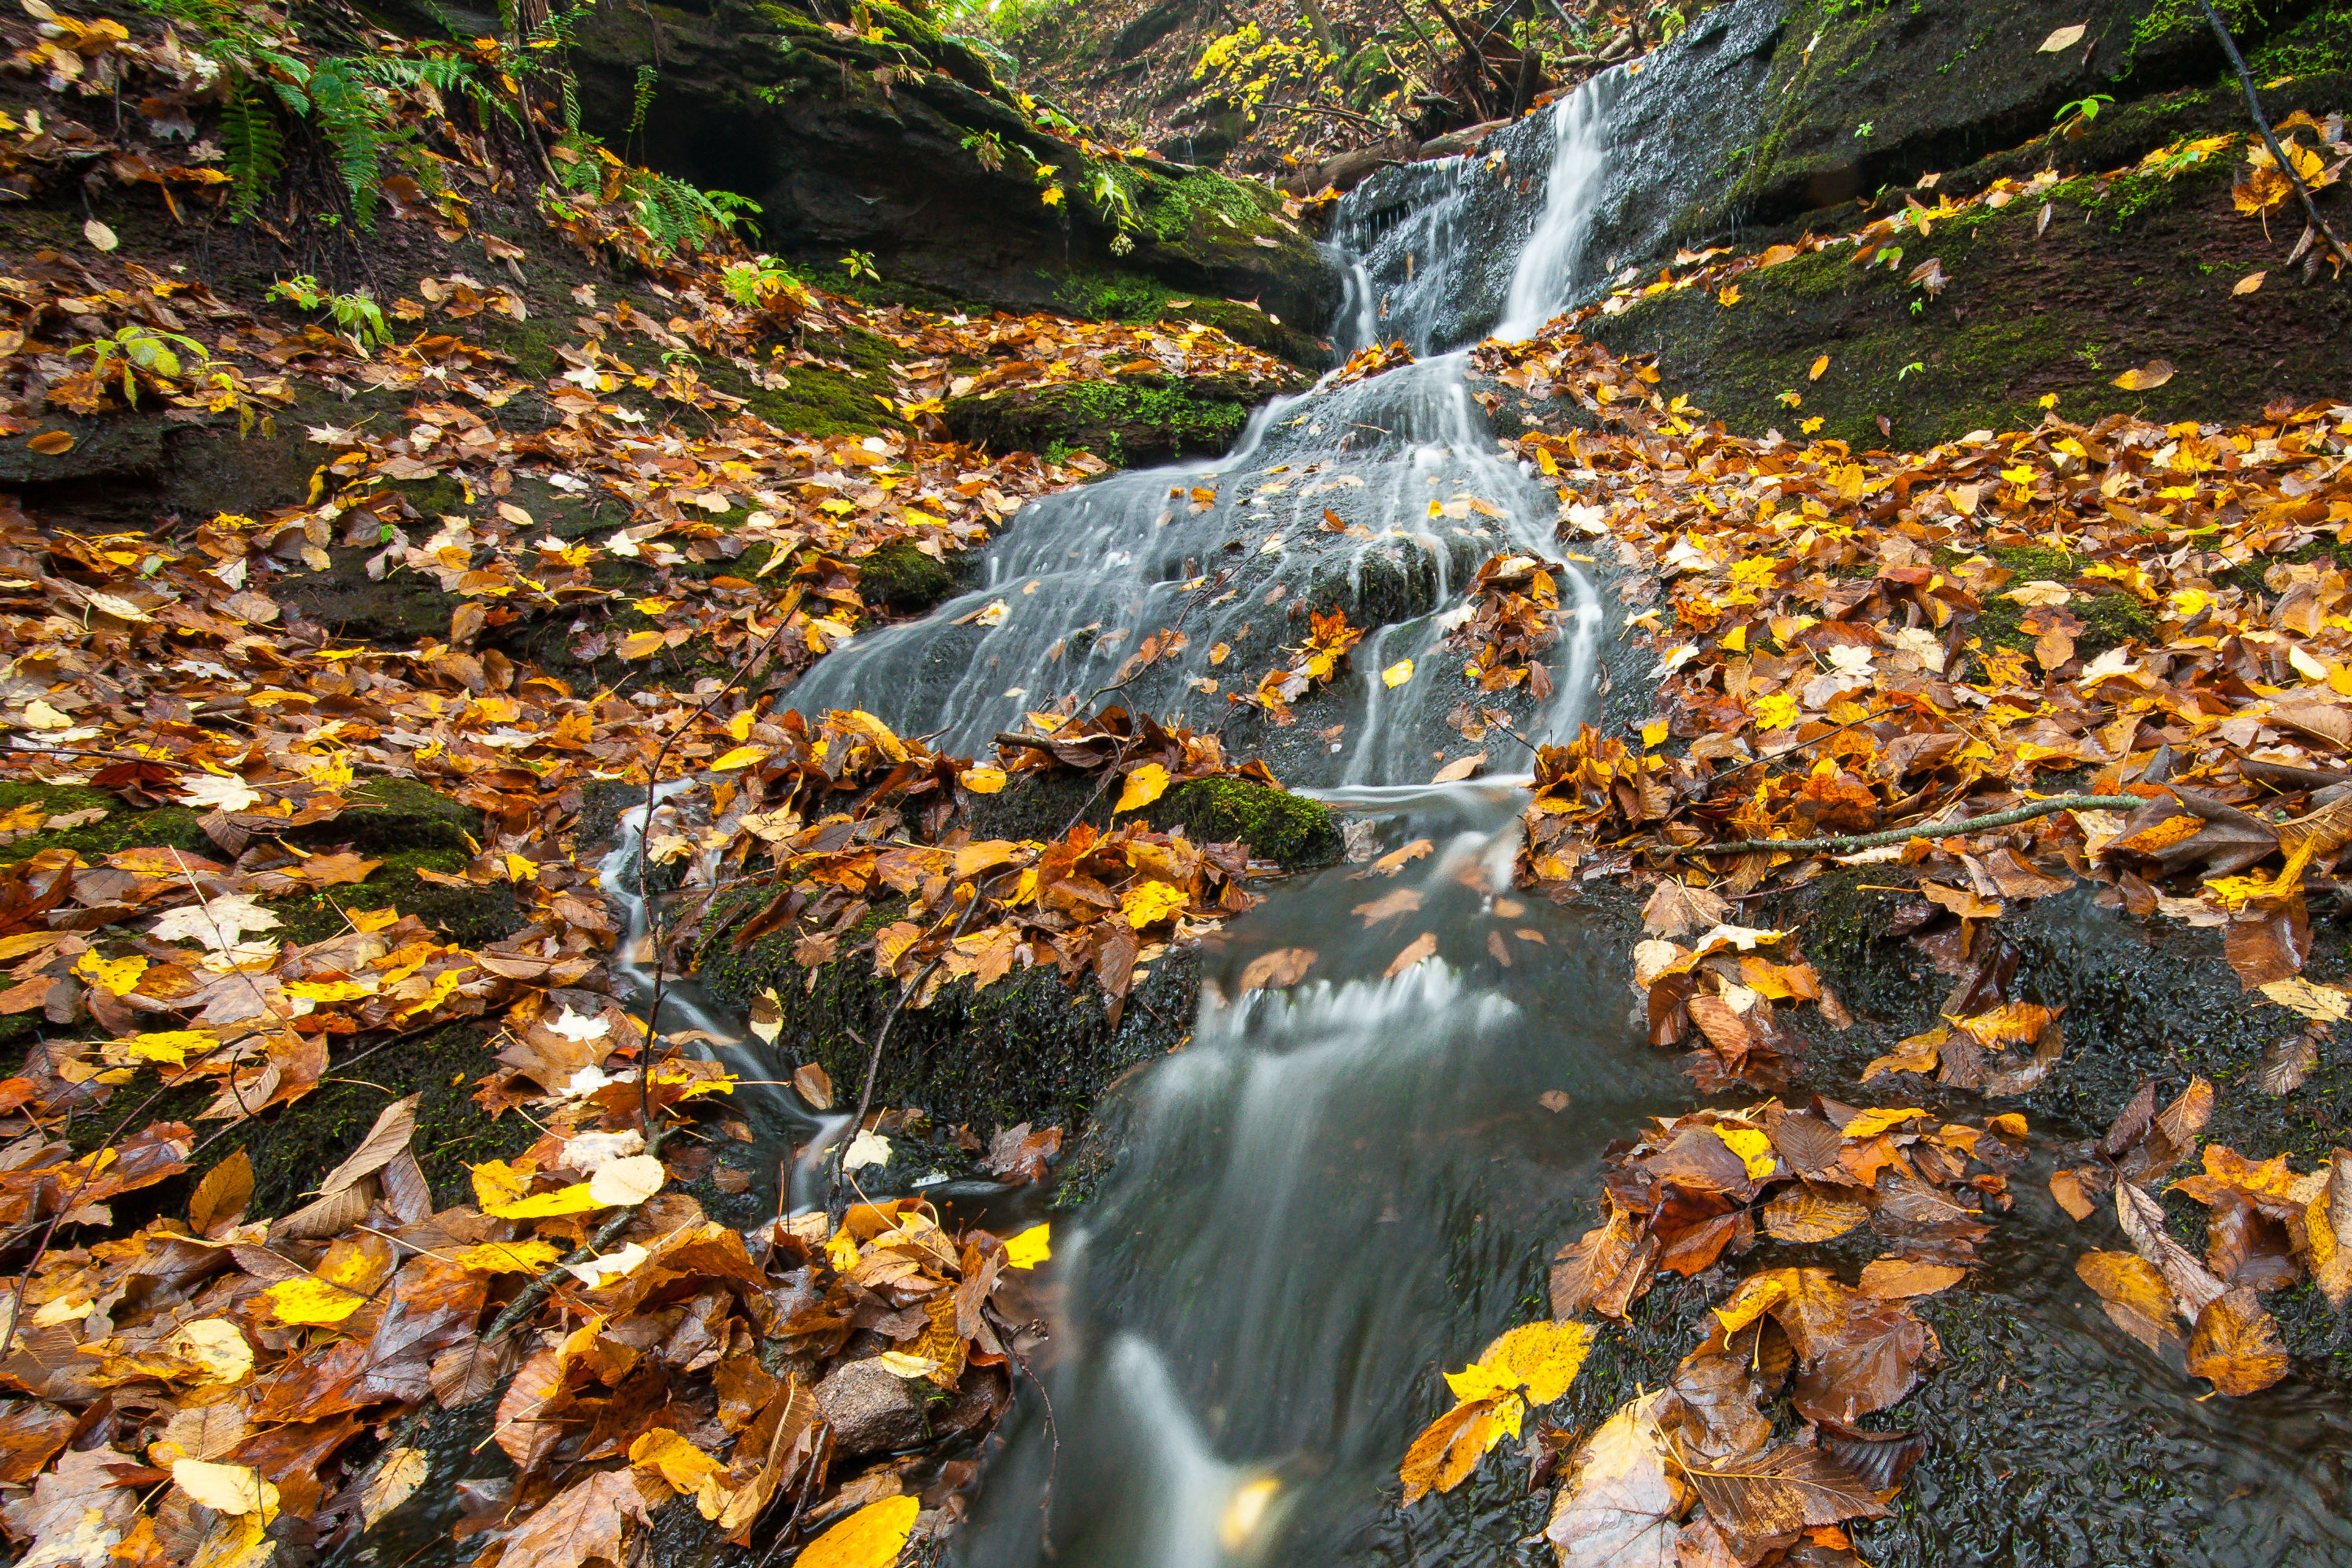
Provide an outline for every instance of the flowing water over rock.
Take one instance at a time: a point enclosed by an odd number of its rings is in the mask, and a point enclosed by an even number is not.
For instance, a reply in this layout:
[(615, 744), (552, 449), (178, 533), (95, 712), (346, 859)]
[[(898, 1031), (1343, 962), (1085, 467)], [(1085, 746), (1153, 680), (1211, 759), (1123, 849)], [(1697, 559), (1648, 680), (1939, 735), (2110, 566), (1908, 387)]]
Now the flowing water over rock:
[[(1541, 1506), (1502, 1458), (1462, 1496), (1402, 1521), (1392, 1505), (1394, 1469), (1416, 1426), (1441, 1405), (1435, 1374), (1544, 1307), (1539, 1259), (1581, 1223), (1605, 1144), (1692, 1099), (1687, 1083), (1629, 1021), (1622, 927), (1514, 897), (1509, 876), (1519, 797), (1508, 778), (1430, 787), (1433, 754), (1462, 747), (1444, 714), (1470, 693), (1444, 642), (1477, 563), (1503, 549), (1557, 554), (1552, 489), (1501, 455), (1472, 397), (1459, 345), (1495, 322), (1530, 332), (1576, 291), (1591, 209), (1612, 182), (1609, 132), (1629, 83), (1615, 73), (1494, 141), (1486, 157), (1398, 170), (1348, 200), (1337, 242), (1353, 280), (1339, 334), (1360, 343), (1399, 337), (1434, 356), (1366, 383), (1272, 404), (1223, 461), (1118, 476), (1029, 508), (983, 561), (984, 584), (921, 622), (877, 633), (824, 660), (791, 696), (803, 710), (855, 706), (968, 752), (1053, 699), (1114, 700), (1209, 727), (1227, 716), (1223, 689), (1245, 689), (1306, 637), (1304, 606), (1339, 606), (1370, 631), (1340, 683), (1303, 701), (1288, 728), (1232, 720), (1227, 742), (1372, 824), (1386, 845), (1429, 839), (1430, 853), (1387, 878), (1343, 866), (1286, 882), (1203, 957), (1204, 1000), (1190, 1044), (1118, 1091), (1097, 1122), (1118, 1158), (1095, 1202), (1055, 1221), (1055, 1272), (1034, 1304), (1050, 1330), (1034, 1365), (1048, 1401), (1024, 1396), (991, 1447), (957, 1559), (985, 1567), (1539, 1562)], [(2141, 1459), (2202, 1520), (2197, 1479), (2266, 1475), (2285, 1500), (2255, 1528), (2206, 1530), (2178, 1562), (2337, 1561), (2346, 1431), (2339, 1413), (2294, 1412), (2297, 1454), (2191, 1419), (2202, 1407), (2134, 1394), (2160, 1374), (2085, 1323), (2087, 1297), (2066, 1283), (2067, 1243), (2032, 1203), (2012, 1235), (2014, 1294), (1946, 1304), (2058, 1349), (2070, 1392), (2116, 1434), (2162, 1432)], [(1968, 1435), (1969, 1452), (1921, 1472), (1893, 1543), (1895, 1562), (2084, 1563), (2169, 1532), (2125, 1528), (2137, 1483), (2036, 1428), (2032, 1394), (1973, 1379), (1948, 1369), (1919, 1404)], [(1511, 698), (1513, 722), (1533, 738), (1565, 736), (1589, 710), (1609, 628), (1592, 583), (1572, 571), (1549, 701)], [(1316, 951), (1310, 982), (1284, 994), (1240, 989), (1250, 959), (1286, 946)], [(2091, 1492), (2013, 1529), (2007, 1478), (2022, 1468)], [(1040, 1216), (1034, 1190), (957, 1210), (998, 1224)], [(841, 1130), (778, 1111), (797, 1142), (814, 1148)], [(1185, 648), (1139, 669), (1129, 661), (1152, 638)], [(1399, 953), (1426, 933), (1434, 957), (1392, 973)], [(1416, 677), (1390, 690), (1375, 672), (1409, 656)], [(2105, 1523), (2070, 1531), (2072, 1509)]]

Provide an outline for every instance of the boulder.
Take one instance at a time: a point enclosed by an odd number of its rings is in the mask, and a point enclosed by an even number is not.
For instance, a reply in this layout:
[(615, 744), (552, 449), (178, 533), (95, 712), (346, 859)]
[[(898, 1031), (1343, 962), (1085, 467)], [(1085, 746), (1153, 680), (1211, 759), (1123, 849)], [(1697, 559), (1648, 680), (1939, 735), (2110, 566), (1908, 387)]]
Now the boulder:
[[(1103, 315), (1141, 279), (1159, 289), (1147, 311), (1174, 294), (1255, 301), (1270, 325), (1318, 326), (1339, 297), (1338, 275), (1267, 188), (1146, 157), (1098, 159), (1043, 128), (968, 46), (884, 0), (868, 6), (880, 38), (817, 19), (806, 5), (709, 0), (708, 5), (610, 9), (583, 23), (575, 50), (583, 124), (664, 173), (756, 199), (767, 244), (832, 269), (847, 249), (871, 254), (886, 287), (979, 304)], [(1298, 352), (1295, 336), (1268, 333), (1270, 353)], [(639, 67), (651, 66), (650, 100), (639, 98)]]

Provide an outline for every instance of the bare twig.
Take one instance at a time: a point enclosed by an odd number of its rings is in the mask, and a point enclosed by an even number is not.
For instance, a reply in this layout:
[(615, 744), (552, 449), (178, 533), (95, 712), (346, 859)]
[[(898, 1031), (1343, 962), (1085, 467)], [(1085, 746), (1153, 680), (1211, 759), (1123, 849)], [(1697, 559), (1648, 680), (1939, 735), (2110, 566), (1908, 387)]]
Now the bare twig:
[(2042, 800), (2008, 811), (1948, 824), (1926, 824), (1866, 835), (1795, 839), (1755, 839), (1666, 849), (1669, 857), (1701, 858), (1759, 852), (1825, 853), (1841, 854), (1912, 840), (1967, 836), (1977, 832), (2015, 825), (2066, 810), (2137, 810), (2147, 803), (2141, 797), (2126, 795), (2065, 795)]
[(2277, 166), (2296, 192), (2311, 224), (2333, 248), (2339, 264), (2352, 261), (2352, 250), (2339, 238), (2320, 214), (2312, 193), (2276, 137), (2250, 72), (2230, 32), (2210, 0), (2200, 0), (2205, 16), (2237, 76), (2252, 118)]

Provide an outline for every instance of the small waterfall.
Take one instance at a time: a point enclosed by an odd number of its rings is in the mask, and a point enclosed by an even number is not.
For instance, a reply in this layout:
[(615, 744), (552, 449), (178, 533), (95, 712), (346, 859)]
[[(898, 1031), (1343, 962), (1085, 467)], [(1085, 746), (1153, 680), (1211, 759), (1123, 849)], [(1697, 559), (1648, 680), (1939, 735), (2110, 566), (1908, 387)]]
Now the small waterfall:
[[(866, 636), (815, 665), (790, 698), (803, 711), (853, 706), (973, 753), (1030, 710), (1098, 696), (1211, 729), (1402, 844), (1425, 837), (1432, 852), (1387, 877), (1340, 867), (1286, 882), (1202, 959), (1204, 999), (1192, 1039), (1128, 1091), (1133, 1112), (1098, 1198), (1058, 1223), (1050, 1340), (1038, 1368), (1052, 1401), (1019, 1399), (993, 1449), (956, 1557), (982, 1568), (1192, 1568), (1409, 1557), (1380, 1498), (1435, 1387), (1433, 1378), (1525, 1313), (1538, 1244), (1552, 1237), (1610, 1137), (1684, 1096), (1673, 1067), (1629, 1046), (1622, 979), (1571, 914), (1512, 896), (1519, 795), (1503, 776), (1441, 786), (1420, 783), (1466, 745), (1447, 714), (1496, 706), (1533, 740), (1565, 738), (1584, 716), (1606, 616), (1591, 581), (1570, 567), (1548, 700), (1467, 684), (1450, 640), (1477, 565), (1501, 552), (1559, 557), (1554, 488), (1500, 448), (1475, 397), (1465, 344), (1500, 314), (1538, 326), (1573, 285), (1584, 198), (1605, 144), (1606, 84), (1496, 134), (1481, 157), (1391, 170), (1344, 202), (1334, 242), (1349, 285), (1337, 334), (1360, 343), (1402, 336), (1423, 358), (1377, 377), (1270, 403), (1223, 459), (1114, 476), (1027, 507), (980, 561), (981, 583), (923, 620)], [(1229, 701), (1306, 638), (1304, 606), (1338, 606), (1368, 633), (1342, 682), (1302, 700), (1286, 728), (1235, 717)], [(1285, 946), (1314, 951), (1308, 983), (1285, 995), (1239, 990), (1250, 957)], [(1379, 672), (1411, 659), (1413, 674), (1391, 688)], [(1493, 758), (1496, 775), (1527, 767), (1522, 753)]]

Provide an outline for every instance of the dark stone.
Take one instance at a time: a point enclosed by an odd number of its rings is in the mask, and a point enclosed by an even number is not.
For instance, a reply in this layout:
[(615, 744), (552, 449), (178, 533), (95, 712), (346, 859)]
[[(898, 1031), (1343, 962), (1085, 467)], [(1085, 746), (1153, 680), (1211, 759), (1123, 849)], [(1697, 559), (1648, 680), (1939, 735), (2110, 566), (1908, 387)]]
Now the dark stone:
[[(647, 163), (706, 187), (736, 191), (760, 201), (770, 244), (832, 268), (846, 247), (872, 253), (886, 281), (913, 283), (967, 300), (1021, 309), (1084, 307), (1067, 297), (1071, 281), (1118, 272), (1139, 273), (1182, 293), (1249, 300), (1293, 323), (1318, 324), (1339, 296), (1339, 279), (1310, 239), (1281, 217), (1272, 192), (1204, 173), (1136, 162), (1097, 166), (1069, 144), (1035, 129), (971, 49), (887, 3), (870, 8), (892, 36), (881, 44), (829, 31), (798, 5), (717, 0), (708, 11), (615, 9), (584, 23), (575, 50), (584, 124), (617, 143), (635, 117), (637, 67), (652, 59), (659, 75), (640, 133)], [(1066, 193), (1055, 205), (1041, 202), (1041, 170)], [(1125, 213), (1127, 255), (1113, 252)], [(1125, 199), (1105, 197), (1107, 178)]]

